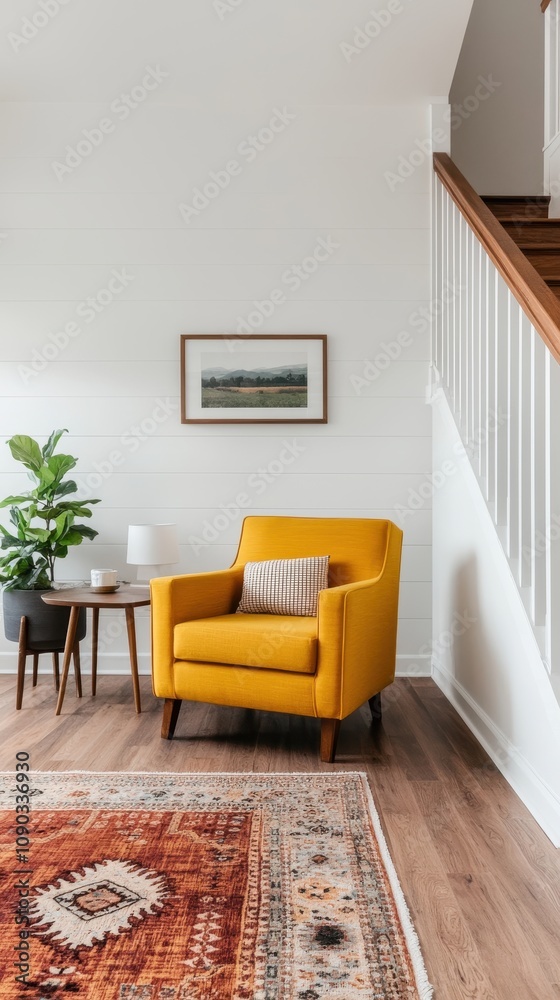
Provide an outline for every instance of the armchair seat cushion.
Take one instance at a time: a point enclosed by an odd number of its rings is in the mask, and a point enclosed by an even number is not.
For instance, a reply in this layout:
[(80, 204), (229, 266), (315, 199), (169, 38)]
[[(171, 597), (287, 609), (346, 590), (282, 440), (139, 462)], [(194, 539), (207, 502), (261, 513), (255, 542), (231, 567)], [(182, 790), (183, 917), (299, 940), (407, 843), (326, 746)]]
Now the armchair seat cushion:
[(317, 663), (317, 618), (300, 616), (296, 617), (272, 614), (230, 614), (179, 623), (174, 630), (174, 656), (176, 660), (183, 660), (253, 667), (314, 675)]

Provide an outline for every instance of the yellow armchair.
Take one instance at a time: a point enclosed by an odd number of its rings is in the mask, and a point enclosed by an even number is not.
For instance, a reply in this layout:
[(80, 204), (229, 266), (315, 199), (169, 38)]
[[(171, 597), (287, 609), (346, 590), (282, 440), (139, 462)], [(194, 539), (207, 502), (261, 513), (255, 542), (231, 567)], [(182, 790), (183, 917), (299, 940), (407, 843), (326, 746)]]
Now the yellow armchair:
[[(372, 519), (251, 516), (244, 519), (236, 561), (228, 570), (155, 579), (151, 583), (152, 617), (152, 667), (154, 695), (165, 699), (161, 737), (172, 739), (183, 699), (303, 715), (321, 718), (321, 761), (333, 761), (341, 721), (367, 700), (375, 718), (381, 718), (380, 691), (394, 680), (402, 531), (389, 520)], [(242, 591), (245, 562), (329, 555), (329, 588), (319, 593), (317, 617), (235, 613)]]

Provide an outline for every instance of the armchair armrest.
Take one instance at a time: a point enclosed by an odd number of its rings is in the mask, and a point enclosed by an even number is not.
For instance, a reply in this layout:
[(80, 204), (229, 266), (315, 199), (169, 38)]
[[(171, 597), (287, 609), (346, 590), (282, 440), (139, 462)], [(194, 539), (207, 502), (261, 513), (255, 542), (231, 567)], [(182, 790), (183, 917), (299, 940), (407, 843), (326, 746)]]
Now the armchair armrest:
[(233, 613), (241, 594), (244, 566), (238, 566), (221, 571), (157, 578), (151, 581), (152, 680), (154, 693), (157, 697), (174, 698), (173, 673), (173, 638), (174, 626), (181, 622)]
[(382, 570), (378, 577), (324, 590), (319, 594), (318, 611), (318, 632), (319, 650), (316, 680), (316, 700), (317, 714), (321, 717), (342, 719), (391, 682), (395, 674), (399, 584), (402, 532), (395, 527), (393, 536), (390, 541)]

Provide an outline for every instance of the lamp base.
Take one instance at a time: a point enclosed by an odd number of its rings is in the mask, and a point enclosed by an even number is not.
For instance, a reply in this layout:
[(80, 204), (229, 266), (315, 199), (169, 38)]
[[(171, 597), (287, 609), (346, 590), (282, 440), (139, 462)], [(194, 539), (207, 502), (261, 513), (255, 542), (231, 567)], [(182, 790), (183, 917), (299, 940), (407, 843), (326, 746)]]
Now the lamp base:
[(166, 567), (162, 565), (138, 565), (136, 577), (136, 581), (131, 582), (131, 587), (149, 589), (150, 580), (159, 576), (164, 575)]

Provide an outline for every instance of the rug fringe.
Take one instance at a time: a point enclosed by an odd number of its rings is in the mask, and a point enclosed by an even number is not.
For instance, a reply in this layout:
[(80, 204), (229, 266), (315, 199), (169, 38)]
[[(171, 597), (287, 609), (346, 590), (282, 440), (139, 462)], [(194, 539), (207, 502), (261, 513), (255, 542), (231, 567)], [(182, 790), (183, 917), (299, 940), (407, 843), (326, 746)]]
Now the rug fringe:
[(408, 946), (420, 1000), (432, 1000), (435, 990), (429, 980), (422, 953), (420, 944), (400, 882), (392, 859), (389, 850), (366, 774), (360, 771), (373, 826), (387, 874), (391, 885), (406, 941)]

